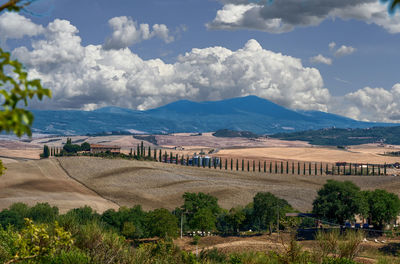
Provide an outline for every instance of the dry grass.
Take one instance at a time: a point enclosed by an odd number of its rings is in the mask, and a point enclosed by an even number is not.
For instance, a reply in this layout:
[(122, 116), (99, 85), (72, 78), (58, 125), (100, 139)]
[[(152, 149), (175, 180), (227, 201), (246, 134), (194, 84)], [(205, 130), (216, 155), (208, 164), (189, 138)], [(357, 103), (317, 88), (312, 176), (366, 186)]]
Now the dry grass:
[(62, 213), (70, 209), (88, 205), (97, 211), (101, 212), (109, 208), (119, 208), (116, 204), (108, 201), (69, 177), (62, 169), (54, 158), (49, 160), (31, 161), (20, 161), (8, 162), (6, 165), (7, 169), (4, 175), (0, 179), (0, 210), (8, 207), (12, 204), (18, 202), (22, 202), (33, 205), (39, 202), (46, 202), (59, 207)]
[(181, 197), (184, 192), (205, 192), (215, 196), (219, 199), (219, 203), (223, 208), (228, 208), (249, 203), (257, 192), (267, 191), (287, 200), (297, 209), (304, 211), (311, 210), (313, 201), (318, 191), (327, 179), (346, 180), (352, 181), (363, 189), (369, 189), (382, 188), (400, 194), (400, 178), (391, 176), (329, 176), (299, 175), (269, 175), (257, 172), (239, 172), (226, 170), (191, 167), (163, 163), (106, 159), (86, 157), (70, 157), (68, 158), (60, 158), (60, 164), (68, 171), (70, 175), (105, 197), (116, 202), (120, 205), (129, 206), (140, 204), (147, 210), (161, 207), (172, 209), (181, 205), (183, 201)]

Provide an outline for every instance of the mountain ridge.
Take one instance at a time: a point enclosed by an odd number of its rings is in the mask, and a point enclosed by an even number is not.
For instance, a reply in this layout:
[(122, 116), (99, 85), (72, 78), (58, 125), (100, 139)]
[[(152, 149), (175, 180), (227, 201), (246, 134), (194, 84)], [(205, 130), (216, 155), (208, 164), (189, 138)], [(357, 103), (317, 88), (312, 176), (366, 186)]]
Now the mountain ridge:
[(270, 134), (288, 131), (300, 131), (333, 127), (346, 128), (367, 128), (375, 126), (393, 126), (397, 124), (365, 122), (355, 120), (333, 114), (317, 111), (292, 110), (281, 106), (270, 101), (256, 96), (247, 96), (215, 101), (194, 102), (187, 100), (181, 100), (156, 108), (143, 111), (111, 106), (100, 108), (92, 111), (70, 110), (33, 110), (35, 118), (33, 129), (34, 133), (73, 135), (95, 134), (105, 132), (134, 130), (141, 131), (151, 134), (187, 132), (208, 132), (223, 129), (242, 131), (250, 131), (257, 134)]

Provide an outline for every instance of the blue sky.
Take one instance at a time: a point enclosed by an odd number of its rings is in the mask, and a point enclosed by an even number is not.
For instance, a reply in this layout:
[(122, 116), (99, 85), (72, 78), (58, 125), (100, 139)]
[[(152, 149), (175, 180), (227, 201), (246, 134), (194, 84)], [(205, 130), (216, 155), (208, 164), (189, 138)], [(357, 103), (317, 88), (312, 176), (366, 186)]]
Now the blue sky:
[[(142, 109), (151, 108), (179, 99), (201, 100), (222, 99), (232, 96), (255, 94), (290, 108), (327, 111), (344, 115), (361, 120), (400, 122), (400, 83), (398, 71), (400, 63), (400, 15), (388, 16), (386, 5), (374, 0), (277, 0), (269, 5), (261, 1), (257, 4), (244, 0), (152, 0), (140, 1), (118, 0), (86, 0), (78, 1), (57, 0), (40, 0), (19, 15), (27, 18), (17, 28), (25, 27), (31, 23), (37, 26), (34, 33), (27, 32), (21, 36), (13, 35), (12, 26), (0, 18), (0, 39), (27, 67), (34, 77), (38, 77), (54, 91), (55, 99), (32, 105), (36, 108), (71, 108), (90, 109), (110, 105)], [(74, 43), (68, 44), (70, 37), (60, 38), (57, 44), (60, 50), (66, 47), (64, 55), (69, 52), (68, 47), (79, 50), (82, 46), (82, 53), (53, 61), (51, 71), (43, 65), (49, 65), (48, 59), (40, 60), (39, 56), (62, 56), (51, 51), (49, 24), (59, 21), (68, 21), (70, 25), (61, 24), (51, 31), (54, 36), (59, 29), (81, 38)], [(118, 27), (139, 29), (140, 24), (147, 24), (149, 31), (127, 40), (115, 35)], [(98, 63), (98, 71), (103, 71), (96, 81), (74, 71), (74, 59), (78, 68)], [(153, 78), (149, 72), (139, 72), (132, 64), (143, 63), (147, 66), (158, 67), (157, 74), (167, 68), (171, 76), (167, 77), (163, 75)], [(55, 68), (58, 74), (65, 72), (77, 83), (71, 84), (55, 79)], [(226, 72), (241, 66), (240, 60), (245, 60), (246, 69), (241, 68), (240, 72)], [(242, 76), (232, 83), (225, 79), (238, 75)], [(126, 63), (109, 57), (120, 58), (130, 58)], [(89, 46), (97, 47), (101, 51), (87, 50)], [(245, 49), (247, 43), (250, 53), (237, 52)], [(39, 45), (41, 40), (48, 42), (46, 47)], [(104, 81), (104, 77), (113, 79), (116, 83)], [(218, 46), (225, 50), (206, 50)], [(125, 77), (137, 70), (135, 77)], [(115, 18), (114, 29), (109, 21)], [(213, 57), (212, 63), (202, 61)], [(218, 78), (227, 82), (223, 84), (218, 82)], [(164, 26), (154, 28), (155, 24)], [(195, 74), (202, 77), (199, 81)], [(154, 62), (156, 58), (163, 62)], [(103, 82), (100, 89), (98, 82)], [(87, 60), (81, 56), (89, 56)], [(75, 27), (78, 31), (69, 28)]]

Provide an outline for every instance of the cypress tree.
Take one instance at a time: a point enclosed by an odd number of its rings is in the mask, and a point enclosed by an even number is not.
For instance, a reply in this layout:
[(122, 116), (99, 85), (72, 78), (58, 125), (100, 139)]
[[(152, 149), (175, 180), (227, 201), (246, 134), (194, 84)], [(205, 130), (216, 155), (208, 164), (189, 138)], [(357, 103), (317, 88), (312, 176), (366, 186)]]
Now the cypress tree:
[(325, 174), (328, 175), (329, 165), (327, 163), (326, 166)]
[(306, 175), (306, 163), (303, 163), (303, 175)]
[(320, 175), (323, 175), (323, 165), (321, 161), (320, 168)]
[(349, 170), (351, 176), (352, 174), (352, 163), (349, 163)]
[(240, 170), (239, 169), (239, 162), (237, 158), (236, 163), (236, 171)]
[(386, 177), (387, 173), (387, 166), (385, 161), (384, 168), (384, 174)]
[(280, 164), (281, 170), (281, 174), (283, 174), (283, 169), (284, 171), (283, 166), (283, 162), (281, 160), (281, 166)]
[(244, 159), (242, 159), (242, 171), (244, 171)]
[(300, 175), (300, 163), (299, 161), (297, 166), (298, 170), (298, 175)]
[(279, 173), (278, 172), (278, 168), (277, 161), (275, 161), (275, 174)]
[(311, 169), (311, 163), (309, 163), (309, 175), (311, 175), (312, 174)]
[(142, 140), (141, 142), (140, 151), (141, 149), (140, 156), (143, 157), (144, 157), (144, 145)]
[(266, 161), (264, 161), (264, 173), (266, 173)]
[(148, 150), (148, 158), (152, 157), (151, 156), (151, 148), (149, 145)]
[(293, 176), (295, 172), (294, 171), (294, 162), (292, 162), (292, 174)]
[(250, 165), (248, 160), (247, 165), (247, 171), (251, 170), (250, 169)]
[(186, 166), (189, 166), (189, 155), (187, 155), (186, 162)]
[(211, 158), (209, 159), (208, 160), (208, 167), (211, 168), (211, 164), (212, 160)]
[(272, 174), (272, 161), (270, 161), (269, 166), (270, 164), (269, 168), (270, 166), (269, 170), (269, 173)]
[(225, 170), (227, 170), (228, 163), (228, 159), (225, 159)]
[(140, 158), (140, 147), (138, 143), (137, 148), (137, 153), (136, 151), (137, 155), (137, 158)]
[(286, 165), (286, 174), (289, 174), (289, 164), (287, 160)]
[(155, 162), (156, 160), (157, 162), (157, 151), (158, 150), (154, 149), (154, 158), (153, 156)]
[(367, 177), (369, 174), (369, 164), (367, 162), (367, 169), (366, 167), (367, 171)]
[(159, 162), (162, 162), (162, 151), (160, 148), (159, 153)]
[(358, 164), (354, 164), (354, 174), (357, 175), (358, 175), (357, 170)]
[(375, 165), (373, 163), (372, 168), (372, 174), (374, 177), (375, 173)]
[(201, 157), (199, 155), (197, 159), (198, 167), (200, 167), (200, 161)]
[(221, 169), (222, 171), (222, 158), (219, 158), (220, 171)]
[(361, 163), (360, 168), (361, 166), (360, 171), (360, 175), (363, 175), (363, 165)]
[(315, 174), (316, 176), (318, 172), (317, 169), (317, 163), (315, 163), (314, 166), (315, 172), (314, 170)]
[(50, 156), (50, 151), (48, 146), (46, 145), (44, 145), (43, 150), (43, 152), (42, 157), (47, 158)]
[(259, 172), (261, 172), (261, 162), (259, 160)]
[(255, 170), (255, 161), (253, 159), (253, 173)]
[(165, 159), (165, 163), (169, 162), (168, 161), (168, 155), (166, 150), (165, 152), (165, 156), (164, 154)]
[(378, 168), (378, 174), (380, 177), (381, 173), (381, 165), (379, 163)]

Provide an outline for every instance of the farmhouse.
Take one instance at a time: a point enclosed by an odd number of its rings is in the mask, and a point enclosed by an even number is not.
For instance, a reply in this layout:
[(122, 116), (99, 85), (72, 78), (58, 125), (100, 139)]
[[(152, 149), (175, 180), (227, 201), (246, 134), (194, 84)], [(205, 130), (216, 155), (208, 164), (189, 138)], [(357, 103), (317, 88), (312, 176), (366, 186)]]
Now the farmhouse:
[(103, 153), (107, 152), (116, 153), (120, 153), (121, 148), (120, 146), (112, 145), (106, 145), (94, 144), (90, 144), (90, 152), (93, 154)]

